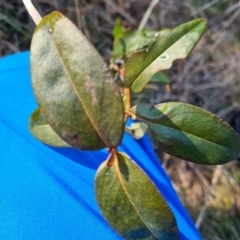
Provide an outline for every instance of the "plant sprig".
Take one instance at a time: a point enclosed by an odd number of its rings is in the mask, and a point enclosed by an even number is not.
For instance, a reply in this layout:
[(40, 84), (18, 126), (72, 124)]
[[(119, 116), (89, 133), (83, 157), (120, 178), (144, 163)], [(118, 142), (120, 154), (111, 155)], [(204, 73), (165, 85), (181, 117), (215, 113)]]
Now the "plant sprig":
[(31, 69), (33, 88), (39, 107), (30, 118), (30, 130), (35, 137), (44, 143), (61, 147), (73, 147), (83, 150), (95, 150), (107, 147), (109, 151), (109, 155), (96, 172), (95, 190), (99, 206), (103, 214), (113, 228), (125, 239), (180, 239), (175, 218), (172, 212), (155, 186), (145, 173), (124, 153), (118, 152), (117, 148), (121, 143), (127, 118), (133, 116), (148, 125), (154, 136), (158, 146), (168, 153), (186, 160), (204, 164), (221, 164), (234, 160), (238, 155), (240, 147), (240, 139), (230, 126), (209, 112), (188, 104), (172, 102), (158, 104), (153, 106), (148, 104), (131, 106), (131, 92), (140, 93), (156, 73), (171, 67), (173, 61), (180, 58), (186, 58), (198, 42), (205, 30), (206, 24), (205, 19), (196, 19), (178, 26), (172, 30), (166, 29), (158, 32), (154, 38), (151, 31), (132, 32), (120, 30), (114, 43), (112, 63), (120, 56), (123, 63), (120, 67), (121, 79), (121, 87), (119, 87), (99, 54), (74, 24), (59, 12), (54, 11), (41, 20), (34, 33), (31, 46)]

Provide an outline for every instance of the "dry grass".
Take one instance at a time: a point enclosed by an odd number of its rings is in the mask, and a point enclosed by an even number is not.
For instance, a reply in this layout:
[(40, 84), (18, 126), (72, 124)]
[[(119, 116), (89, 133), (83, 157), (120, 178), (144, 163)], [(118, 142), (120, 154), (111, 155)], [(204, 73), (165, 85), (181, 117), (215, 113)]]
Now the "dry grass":
[[(231, 121), (236, 118), (240, 104), (240, 70), (239, 66), (240, 60), (240, 32), (239, 28), (240, 20), (240, 5), (238, 0), (184, 0), (180, 1), (166, 0), (161, 0), (154, 9), (145, 26), (154, 29), (170, 28), (196, 17), (205, 17), (209, 22), (208, 30), (188, 59), (184, 61), (176, 61), (172, 69), (167, 72), (168, 76), (172, 81), (170, 92), (163, 85), (150, 93), (150, 102), (156, 103), (174, 100), (194, 104), (219, 114), (226, 120)], [(194, 220), (198, 218), (200, 212), (207, 201), (206, 209), (200, 229), (205, 240), (211, 240), (240, 239), (240, 170), (235, 162), (227, 164), (221, 170), (221, 174), (212, 188), (212, 180), (216, 166), (202, 166), (177, 159), (165, 154), (162, 158), (164, 166), (171, 177), (178, 193)], [(56, 8), (73, 20), (96, 47), (107, 61), (110, 57), (112, 42), (112, 30), (115, 20), (118, 16), (126, 27), (137, 29), (142, 18), (151, 1), (147, 0), (140, 1), (120, 0), (79, 0), (51, 0), (35, 0), (35, 4), (43, 16)], [(27, 13), (20, 0), (10, 1), (0, 0), (0, 57), (29, 48), (31, 37), (35, 26)], [(212, 189), (210, 196), (208, 190)]]

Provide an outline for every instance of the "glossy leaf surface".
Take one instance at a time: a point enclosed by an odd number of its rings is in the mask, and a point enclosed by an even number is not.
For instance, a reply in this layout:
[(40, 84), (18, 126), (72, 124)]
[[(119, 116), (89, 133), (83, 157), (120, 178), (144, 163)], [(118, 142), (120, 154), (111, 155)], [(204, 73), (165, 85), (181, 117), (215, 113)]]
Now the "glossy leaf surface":
[(135, 51), (146, 48), (154, 41), (155, 37), (156, 31), (144, 29), (141, 31), (133, 31), (131, 30), (123, 32), (121, 37), (115, 39), (113, 47), (112, 58), (112, 60), (119, 59), (124, 59), (126, 56)]
[(114, 147), (118, 146), (121, 140), (124, 128), (123, 113), (123, 106), (118, 88), (114, 82), (102, 58), (85, 37), (72, 22), (58, 12), (54, 11), (42, 19), (42, 20), (35, 30), (31, 46), (31, 68), (33, 87), (41, 113), (57, 134), (70, 145), (79, 149), (99, 149), (105, 146), (110, 147)]
[(136, 93), (141, 92), (146, 84), (156, 72), (166, 69), (169, 69), (171, 66), (173, 61), (177, 59), (185, 59), (197, 43), (205, 30), (206, 26), (206, 21), (202, 19), (197, 19), (181, 25), (171, 30), (167, 29), (160, 31), (157, 35), (156, 39), (150, 46), (147, 50), (143, 50), (132, 54), (127, 58), (124, 65), (125, 67), (125, 83), (126, 87), (130, 87), (132, 91)]
[(53, 130), (49, 124), (47, 123), (45, 119), (41, 113), (39, 109), (38, 109), (34, 111), (29, 120), (29, 129), (33, 136), (40, 141), (48, 145), (58, 147), (70, 147), (67, 143), (62, 140)]
[(107, 166), (107, 160), (98, 169), (95, 181), (95, 190), (98, 203), (103, 214), (111, 226), (125, 239), (146, 239), (151, 240), (156, 239), (173, 240), (180, 239), (179, 236), (174, 216), (155, 186), (151, 181), (139, 167), (124, 154), (118, 153), (111, 158), (112, 165), (111, 167)]
[(209, 112), (200, 108), (187, 104), (175, 102), (169, 102), (153, 106), (145, 104), (133, 107), (131, 111), (141, 120), (147, 124), (154, 134), (157, 140), (157, 144), (166, 152), (172, 155), (183, 159), (202, 164), (223, 164), (228, 162), (237, 158), (240, 148), (240, 138), (229, 125)]

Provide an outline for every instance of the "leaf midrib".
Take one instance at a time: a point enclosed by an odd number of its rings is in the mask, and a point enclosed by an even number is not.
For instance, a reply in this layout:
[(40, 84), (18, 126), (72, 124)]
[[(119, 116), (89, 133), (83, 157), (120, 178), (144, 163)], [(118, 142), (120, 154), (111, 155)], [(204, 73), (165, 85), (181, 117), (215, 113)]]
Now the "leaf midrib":
[(225, 146), (221, 144), (211, 141), (200, 136), (196, 135), (193, 134), (188, 132), (179, 130), (179, 129), (167, 126), (167, 125), (155, 123), (151, 123), (150, 121), (146, 120), (147, 121), (143, 121), (148, 125), (155, 124), (160, 126), (164, 126), (166, 128), (172, 129), (176, 131), (178, 131), (182, 133), (184, 133), (188, 135), (190, 135), (197, 138), (201, 139), (208, 142), (213, 143), (220, 146), (225, 148), (234, 150), (238, 151), (240, 149), (231, 148), (227, 146)]
[[(152, 234), (157, 240), (157, 236), (155, 236), (155, 235), (152, 231), (146, 224), (143, 220), (141, 216), (134, 205), (130, 196), (128, 193), (127, 189), (125, 188), (123, 180), (121, 176), (119, 164), (118, 157), (116, 154), (116, 158), (117, 164), (116, 163), (114, 164), (116, 167), (117, 176), (118, 176), (120, 182), (123, 189), (131, 204), (135, 210), (135, 212), (139, 217), (143, 223), (146, 227)], [(128, 165), (127, 162), (126, 165)]]
[[(64, 60), (61, 55), (59, 49), (57, 45), (57, 42), (54, 37), (54, 32), (53, 35), (53, 41), (56, 48), (57, 52), (59, 56), (60, 61), (61, 61), (65, 71), (68, 76), (70, 80), (70, 82), (74, 90), (74, 91), (78, 98), (86, 114), (94, 129), (95, 129), (99, 136), (106, 146), (110, 145), (105, 141), (105, 139), (103, 137), (101, 132), (100, 132), (90, 116), (89, 112), (88, 112), (86, 107), (82, 101), (82, 99), (80, 95), (74, 85), (74, 83), (72, 79), (71, 75), (68, 70), (65, 64)], [(59, 21), (61, 20), (60, 18)]]

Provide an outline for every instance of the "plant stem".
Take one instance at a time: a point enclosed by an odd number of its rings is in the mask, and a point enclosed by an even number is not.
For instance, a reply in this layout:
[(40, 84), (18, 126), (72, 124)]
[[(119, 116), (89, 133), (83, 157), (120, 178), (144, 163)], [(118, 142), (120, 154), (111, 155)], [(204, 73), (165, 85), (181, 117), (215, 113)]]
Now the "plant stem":
[(36, 25), (40, 24), (39, 23), (42, 19), (41, 15), (39, 13), (32, 3), (31, 0), (22, 0), (29, 14), (32, 18)]
[(79, 1), (78, 0), (74, 0), (76, 15), (77, 21), (77, 25), (80, 30), (81, 28), (81, 18), (79, 5)]
[(159, 2), (159, 0), (152, 0), (149, 6), (142, 19), (139, 25), (138, 30), (139, 31), (141, 31), (145, 26), (147, 22), (147, 21), (151, 14), (153, 9), (154, 9), (154, 8)]
[(110, 153), (107, 159), (107, 166), (109, 167), (113, 166), (114, 163), (116, 158), (115, 159), (116, 153), (116, 149), (114, 148), (110, 149), (109, 150)]
[(130, 114), (129, 111), (130, 113), (131, 105), (131, 95), (130, 88), (125, 88), (124, 91), (126, 97), (126, 101), (125, 116), (124, 118), (125, 124)]

